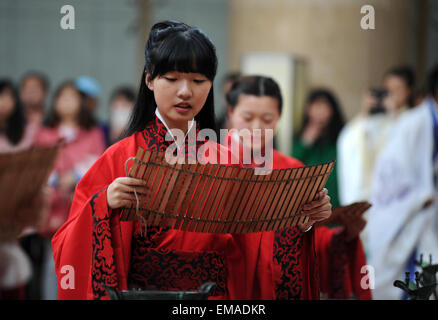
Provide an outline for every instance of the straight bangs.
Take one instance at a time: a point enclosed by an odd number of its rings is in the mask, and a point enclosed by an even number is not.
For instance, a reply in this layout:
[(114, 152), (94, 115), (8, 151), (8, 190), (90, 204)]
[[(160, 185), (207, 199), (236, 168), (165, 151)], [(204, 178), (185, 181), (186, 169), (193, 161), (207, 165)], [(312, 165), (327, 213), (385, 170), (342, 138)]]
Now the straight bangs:
[[(209, 37), (198, 28), (189, 26), (181, 22), (175, 21), (167, 20), (156, 23), (152, 28), (145, 47), (145, 62), (144, 71), (141, 77), (137, 99), (127, 129), (124, 134), (124, 138), (137, 132), (142, 131), (148, 123), (154, 119), (156, 104), (154, 92), (149, 89), (145, 83), (146, 73), (152, 80), (169, 72), (196, 73), (203, 75), (213, 83), (215, 77), (218, 63), (215, 48)], [(195, 117), (200, 129), (212, 129), (218, 134), (215, 118), (214, 109), (214, 90), (212, 85), (205, 103), (201, 110)]]
[(198, 29), (193, 29), (182, 33), (175, 33), (167, 37), (156, 52), (159, 53), (153, 58), (155, 67), (152, 73), (152, 79), (170, 72), (175, 71), (185, 73), (198, 73), (204, 75), (212, 82), (216, 74), (217, 66), (217, 60), (215, 50), (213, 46), (209, 46), (202, 37), (206, 37)]

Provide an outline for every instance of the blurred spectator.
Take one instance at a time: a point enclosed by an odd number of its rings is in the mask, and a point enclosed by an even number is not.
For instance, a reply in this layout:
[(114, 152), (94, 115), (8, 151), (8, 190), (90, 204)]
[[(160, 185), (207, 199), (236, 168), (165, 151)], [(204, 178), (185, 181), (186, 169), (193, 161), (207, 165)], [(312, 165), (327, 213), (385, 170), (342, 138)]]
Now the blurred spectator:
[(21, 80), (20, 91), (20, 97), (24, 107), (25, 113), (27, 117), (29, 122), (36, 125), (40, 125), (43, 121), (45, 110), (45, 103), (49, 88), (49, 83), (45, 75), (39, 72), (32, 71), (25, 74)]
[[(430, 100), (429, 103), (433, 103), (434, 107), (438, 110), (438, 65), (436, 65), (431, 71), (428, 77), (428, 91)], [(438, 146), (435, 147), (438, 148)]]
[(436, 181), (437, 164), (438, 120), (437, 106), (438, 86), (438, 68), (434, 68), (429, 77), (430, 96), (419, 106), (403, 113), (396, 121), (387, 140), (385, 147), (378, 156), (372, 178), (371, 199), (372, 206), (367, 215), (367, 225), (364, 231), (366, 236), (366, 246), (368, 253), (368, 263), (375, 268), (375, 287), (373, 295), (378, 299), (397, 299), (404, 298), (401, 290), (393, 286), (393, 282), (398, 279), (404, 279), (406, 270), (411, 273), (411, 278), (418, 267), (414, 263), (421, 255), (438, 257), (438, 223), (437, 215), (438, 211)]
[(131, 114), (132, 109), (136, 100), (136, 95), (133, 89), (127, 86), (125, 87), (120, 87), (114, 90), (111, 96), (110, 103), (110, 139), (111, 145), (119, 140), (127, 125)]
[[(302, 129), (298, 133), (293, 143), (292, 156), (299, 159), (306, 165), (314, 165), (331, 161), (337, 157), (336, 146), (337, 138), (344, 124), (343, 116), (337, 99), (333, 93), (329, 90), (320, 88), (310, 92), (307, 98), (303, 119)], [(337, 178), (337, 165), (336, 162), (334, 168), (326, 184), (333, 208), (339, 206)]]
[(25, 285), (29, 280), (31, 278), (32, 272), (31, 264), (29, 258), (16, 241), (9, 241), (5, 243), (0, 243), (0, 300), (26, 300)]
[(385, 148), (386, 142), (392, 134), (392, 129), (399, 116), (414, 105), (414, 95), (415, 81), (413, 72), (410, 67), (403, 66), (391, 69), (384, 75), (384, 88), (375, 88), (368, 91), (364, 94), (360, 114), (346, 125), (340, 134), (338, 141), (338, 172), (339, 200), (341, 205), (346, 205), (356, 202), (370, 200), (371, 178), (373, 172), (375, 160), (380, 152)]
[(101, 92), (100, 86), (97, 81), (93, 78), (88, 76), (79, 76), (75, 81), (75, 85), (77, 89), (82, 94), (84, 99), (83, 103), (85, 108), (92, 116), (92, 120), (94, 120), (94, 114), (97, 108), (99, 101), (100, 90)]
[(58, 87), (54, 95), (53, 104), (44, 122), (44, 127), (39, 130), (35, 140), (36, 145), (53, 145), (63, 139), (66, 145), (61, 149), (55, 164), (55, 168), (50, 177), (49, 182), (56, 190), (56, 194), (60, 203), (65, 201), (64, 205), (57, 204), (53, 209), (59, 213), (52, 212), (52, 216), (48, 223), (48, 231), (51, 235), (64, 222), (68, 214), (68, 210), (75, 185), (96, 160), (104, 152), (104, 140), (101, 131), (94, 125), (87, 112), (84, 105), (79, 92), (72, 82), (65, 82)]
[(74, 82), (77, 89), (80, 93), (82, 97), (84, 107), (87, 112), (88, 120), (91, 125), (97, 125), (101, 129), (104, 136), (105, 142), (105, 146), (108, 146), (110, 144), (109, 131), (109, 126), (105, 123), (98, 123), (95, 117), (95, 114), (99, 104), (99, 100), (101, 89), (99, 84), (96, 79), (89, 76), (79, 76)]
[[(0, 300), (9, 299), (24, 299), (28, 297), (24, 286), (31, 280), (32, 272), (31, 260), (17, 242), (9, 240), (22, 232), (16, 228), (17, 224), (0, 219), (2, 221), (0, 227)], [(22, 106), (19, 100), (18, 93), (11, 81), (4, 79), (0, 79), (0, 153), (16, 152), (31, 147), (33, 140), (33, 132), (32, 125), (28, 125), (24, 113)], [(17, 220), (22, 215), (36, 214), (40, 207), (40, 199), (32, 201), (19, 212), (17, 212)]]
[(228, 72), (225, 76), (223, 80), (222, 87), (222, 93), (225, 98), (227, 94), (230, 90), (234, 81), (238, 79), (241, 75), (241, 73), (237, 71), (233, 72)]
[(227, 107), (226, 96), (230, 89), (234, 81), (238, 79), (241, 75), (240, 72), (228, 72), (224, 77), (222, 84), (222, 94), (221, 98), (223, 104), (222, 115), (219, 117), (218, 122), (218, 128), (221, 129), (229, 129), (230, 125), (226, 110), (227, 110)]
[(56, 299), (57, 288), (50, 242), (50, 238), (67, 219), (75, 187), (77, 183), (103, 152), (105, 147), (104, 139), (101, 130), (95, 126), (83, 104), (83, 100), (73, 82), (65, 82), (58, 87), (54, 95), (53, 104), (44, 122), (45, 126), (38, 131), (34, 143), (39, 146), (53, 145), (63, 139), (65, 145), (61, 148), (52, 173), (49, 179), (49, 184), (51, 188), (49, 203), (50, 208), (47, 220), (40, 232), (46, 239), (44, 269), (43, 280), (44, 278), (43, 298)]
[(428, 94), (427, 88), (423, 87), (420, 87), (419, 89), (418, 87), (414, 94), (414, 106), (418, 106), (423, 103), (426, 98)]
[(33, 138), (37, 127), (33, 123), (28, 124), (25, 116), (24, 111), (19, 99), (17, 91), (11, 82), (4, 79), (0, 81), (0, 148), (1, 152), (7, 152), (23, 150), (31, 146), (33, 142)]

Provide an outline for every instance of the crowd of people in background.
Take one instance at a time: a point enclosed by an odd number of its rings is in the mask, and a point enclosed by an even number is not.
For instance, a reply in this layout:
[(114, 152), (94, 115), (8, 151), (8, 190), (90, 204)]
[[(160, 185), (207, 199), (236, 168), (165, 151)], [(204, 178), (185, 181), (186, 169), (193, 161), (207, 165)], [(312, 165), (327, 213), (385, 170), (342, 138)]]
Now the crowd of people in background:
[[(366, 90), (363, 96), (360, 113), (346, 124), (339, 100), (334, 91), (327, 88), (316, 88), (309, 91), (304, 106), (302, 124), (295, 133), (290, 155), (309, 166), (338, 159), (326, 186), (334, 208), (366, 200), (372, 204), (365, 216), (368, 225), (360, 230), (368, 264), (375, 268), (376, 285), (373, 298), (392, 299), (403, 298), (401, 291), (391, 285), (395, 279), (402, 279), (404, 272), (415, 270), (414, 262), (421, 254), (438, 256), (438, 205), (436, 201), (437, 188), (438, 128), (438, 66), (428, 76), (428, 95), (418, 94), (414, 74), (409, 66), (391, 68), (384, 75), (382, 87)], [(50, 146), (62, 142), (62, 146), (41, 199), (31, 204), (33, 209), (40, 212), (38, 223), (23, 230), (18, 241), (0, 245), (0, 299), (56, 299), (57, 284), (50, 241), (54, 233), (67, 219), (76, 184), (108, 146), (116, 142), (122, 137), (136, 99), (136, 92), (128, 86), (116, 87), (110, 97), (108, 122), (97, 121), (96, 112), (101, 106), (101, 91), (98, 81), (88, 76), (83, 76), (60, 83), (50, 98), (50, 83), (43, 73), (29, 71), (18, 84), (6, 79), (0, 79), (0, 153), (18, 152), (34, 146)], [(230, 73), (223, 82), (224, 98), (240, 77), (240, 73)], [(234, 120), (233, 109), (218, 121), (220, 127), (229, 129)]]
[(114, 89), (110, 101), (110, 119), (108, 123), (97, 121), (96, 112), (100, 102), (100, 85), (93, 77), (83, 76), (63, 82), (55, 89), (53, 95), (49, 97), (49, 81), (43, 73), (31, 71), (25, 74), (18, 85), (7, 79), (0, 79), (0, 153), (18, 152), (33, 147), (52, 146), (60, 143), (62, 144), (46, 187), (38, 202), (31, 205), (32, 213), (39, 212), (37, 224), (27, 227), (21, 233), (17, 242), (2, 244), (0, 250), (1, 259), (0, 299), (57, 299), (57, 283), (51, 246), (51, 237), (67, 219), (76, 184), (108, 146), (120, 139), (135, 101), (135, 91), (129, 86), (121, 86)]

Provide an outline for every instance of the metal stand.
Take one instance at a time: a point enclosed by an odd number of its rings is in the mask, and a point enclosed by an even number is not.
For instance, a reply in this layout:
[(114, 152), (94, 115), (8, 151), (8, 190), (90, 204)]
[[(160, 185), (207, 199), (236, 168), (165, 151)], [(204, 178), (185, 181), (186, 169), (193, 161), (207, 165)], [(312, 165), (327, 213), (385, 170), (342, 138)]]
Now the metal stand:
[(199, 291), (172, 291), (150, 290), (138, 290), (140, 289), (116, 291), (116, 289), (106, 286), (104, 287), (108, 294), (111, 300), (206, 300), (210, 295), (213, 288), (215, 287), (216, 283), (212, 282), (208, 282), (201, 285)]
[(429, 300), (432, 293), (437, 301), (438, 297), (436, 289), (437, 283), (436, 278), (436, 274), (438, 271), (438, 264), (432, 265), (432, 256), (430, 255), (429, 263), (423, 262), (423, 256), (421, 253), (420, 257), (420, 261), (415, 260), (414, 264), (422, 268), (422, 272), (415, 272), (415, 283), (410, 281), (410, 273), (406, 271), (406, 276), (404, 282), (400, 280), (396, 280), (393, 285), (401, 289), (406, 292), (409, 296), (409, 300)]

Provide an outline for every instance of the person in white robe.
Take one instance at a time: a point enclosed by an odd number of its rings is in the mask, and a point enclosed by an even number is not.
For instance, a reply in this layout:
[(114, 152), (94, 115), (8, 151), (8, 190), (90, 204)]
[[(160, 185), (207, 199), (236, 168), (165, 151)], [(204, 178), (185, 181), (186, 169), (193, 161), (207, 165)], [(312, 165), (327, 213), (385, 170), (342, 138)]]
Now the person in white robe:
[(436, 101), (429, 97), (422, 105), (407, 111), (399, 118), (392, 131), (391, 136), (376, 161), (370, 199), (372, 206), (369, 210), (367, 216), (366, 235), (367, 263), (374, 268), (375, 286), (373, 293), (373, 299), (401, 299), (404, 291), (393, 286), (394, 280), (404, 280), (410, 259), (418, 259), (419, 254), (431, 255), (438, 258), (438, 238), (436, 189), (434, 183), (434, 166), (433, 162), (434, 140), (434, 134), (433, 112), (437, 113)]
[[(355, 202), (366, 201), (370, 200), (372, 175), (376, 159), (385, 146), (388, 139), (392, 134), (392, 130), (400, 115), (412, 106), (415, 81), (413, 70), (409, 67), (402, 66), (390, 69), (384, 76), (384, 87), (387, 91), (387, 96), (381, 95), (381, 99), (370, 91), (365, 92), (362, 99), (361, 112), (342, 129), (337, 144), (337, 155), (339, 198), (341, 205), (348, 205)], [(378, 109), (379, 113), (373, 113)]]
[(341, 205), (348, 205), (357, 202), (369, 200), (371, 191), (371, 178), (374, 167), (375, 159), (386, 144), (387, 137), (399, 113), (393, 116), (382, 114), (370, 116), (359, 116), (355, 118), (346, 125), (341, 132), (337, 144), (338, 183), (339, 193), (339, 200)]

